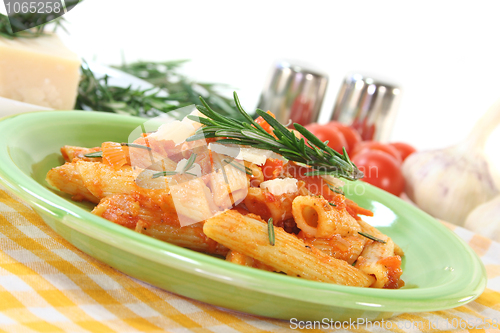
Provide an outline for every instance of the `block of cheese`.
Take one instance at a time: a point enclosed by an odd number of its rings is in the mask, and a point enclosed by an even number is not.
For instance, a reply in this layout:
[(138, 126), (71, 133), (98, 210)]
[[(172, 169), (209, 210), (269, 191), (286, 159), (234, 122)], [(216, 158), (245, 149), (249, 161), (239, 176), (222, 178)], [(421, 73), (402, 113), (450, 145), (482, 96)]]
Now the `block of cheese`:
[(0, 37), (0, 96), (19, 101), (60, 110), (73, 110), (75, 103), (79, 80), (80, 59), (77, 55), (68, 49), (56, 35), (46, 35), (35, 38), (22, 38), (8, 39)]

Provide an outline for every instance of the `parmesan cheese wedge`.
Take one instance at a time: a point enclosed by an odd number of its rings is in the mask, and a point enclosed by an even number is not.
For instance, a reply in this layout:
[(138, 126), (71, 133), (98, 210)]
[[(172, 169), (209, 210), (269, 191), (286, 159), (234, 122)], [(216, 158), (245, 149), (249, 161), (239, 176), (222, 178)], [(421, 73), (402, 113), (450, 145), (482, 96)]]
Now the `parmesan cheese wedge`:
[(79, 70), (81, 61), (77, 55), (65, 47), (61, 40), (55, 35), (47, 35), (34, 38), (18, 38), (12, 39), (0, 38), (0, 96), (19, 101), (58, 110), (72, 110), (75, 104), (80, 75)]

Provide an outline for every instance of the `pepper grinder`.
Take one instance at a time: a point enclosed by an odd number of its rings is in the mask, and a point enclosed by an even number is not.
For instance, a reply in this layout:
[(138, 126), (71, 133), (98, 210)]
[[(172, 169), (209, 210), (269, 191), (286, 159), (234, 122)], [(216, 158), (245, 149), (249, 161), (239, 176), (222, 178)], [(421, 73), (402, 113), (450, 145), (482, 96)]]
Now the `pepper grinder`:
[(317, 121), (318, 119), (328, 83), (328, 76), (323, 72), (313, 69), (308, 65), (300, 64), (296, 61), (292, 62), (284, 60), (280, 60), (275, 63), (268, 78), (263, 90), (257, 107), (265, 111), (270, 110), (276, 117), (279, 122), (286, 124), (290, 121), (304, 125)]
[(338, 94), (334, 107), (331, 119), (353, 127), (358, 130), (363, 140), (373, 140), (383, 142), (389, 140), (393, 127), (399, 105), (402, 92), (401, 88), (396, 84), (386, 80), (382, 80), (371, 75), (356, 73), (349, 73), (345, 77)]

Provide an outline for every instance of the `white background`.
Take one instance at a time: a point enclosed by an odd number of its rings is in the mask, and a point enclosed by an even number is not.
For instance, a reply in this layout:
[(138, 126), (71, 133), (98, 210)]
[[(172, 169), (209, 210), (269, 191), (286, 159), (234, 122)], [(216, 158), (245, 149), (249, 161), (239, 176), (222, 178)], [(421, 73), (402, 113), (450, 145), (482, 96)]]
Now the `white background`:
[[(245, 108), (252, 109), (256, 106), (262, 87), (274, 61), (282, 58), (295, 59), (309, 63), (328, 73), (330, 80), (320, 119), (326, 120), (332, 109), (341, 82), (346, 72), (360, 70), (391, 78), (402, 86), (404, 91), (392, 139), (407, 142), (420, 149), (441, 148), (457, 143), (465, 138), (475, 122), (500, 95), (500, 1), (328, 1), (324, 0), (294, 1), (269, 0), (265, 1), (176, 1), (154, 0), (133, 1), (117, 0), (86, 0), (65, 16), (68, 21), (69, 35), (63, 35), (65, 43), (87, 60), (95, 60), (104, 64), (118, 64), (122, 61), (191, 59), (190, 63), (184, 66), (184, 72), (195, 80), (226, 83), (236, 88)], [(500, 145), (500, 134), (497, 130), (487, 146), (489, 154), (494, 156), (495, 142)], [(500, 165), (499, 159), (495, 154), (496, 164)]]

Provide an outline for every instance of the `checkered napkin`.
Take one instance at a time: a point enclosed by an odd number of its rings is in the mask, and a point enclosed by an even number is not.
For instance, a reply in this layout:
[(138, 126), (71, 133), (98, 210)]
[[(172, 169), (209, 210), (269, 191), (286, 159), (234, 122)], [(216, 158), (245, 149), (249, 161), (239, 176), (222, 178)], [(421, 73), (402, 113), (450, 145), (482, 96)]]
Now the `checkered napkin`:
[[(223, 309), (182, 297), (154, 287), (123, 274), (81, 252), (51, 230), (31, 208), (10, 195), (0, 185), (0, 332), (191, 332), (250, 332), (286, 332), (313, 327), (307, 332), (331, 332), (334, 327), (320, 326), (310, 322), (293, 323), (248, 315)], [(500, 244), (472, 233), (462, 228), (450, 226), (452, 230), (465, 240), (478, 253), (486, 267), (488, 278), (488, 289), (474, 302), (451, 310), (401, 315), (384, 322), (370, 322), (365, 325), (346, 327), (344, 331), (380, 332), (420, 332), (455, 331), (460, 332), (475, 331), (467, 328), (488, 328), (485, 332), (498, 332), (500, 325)]]

